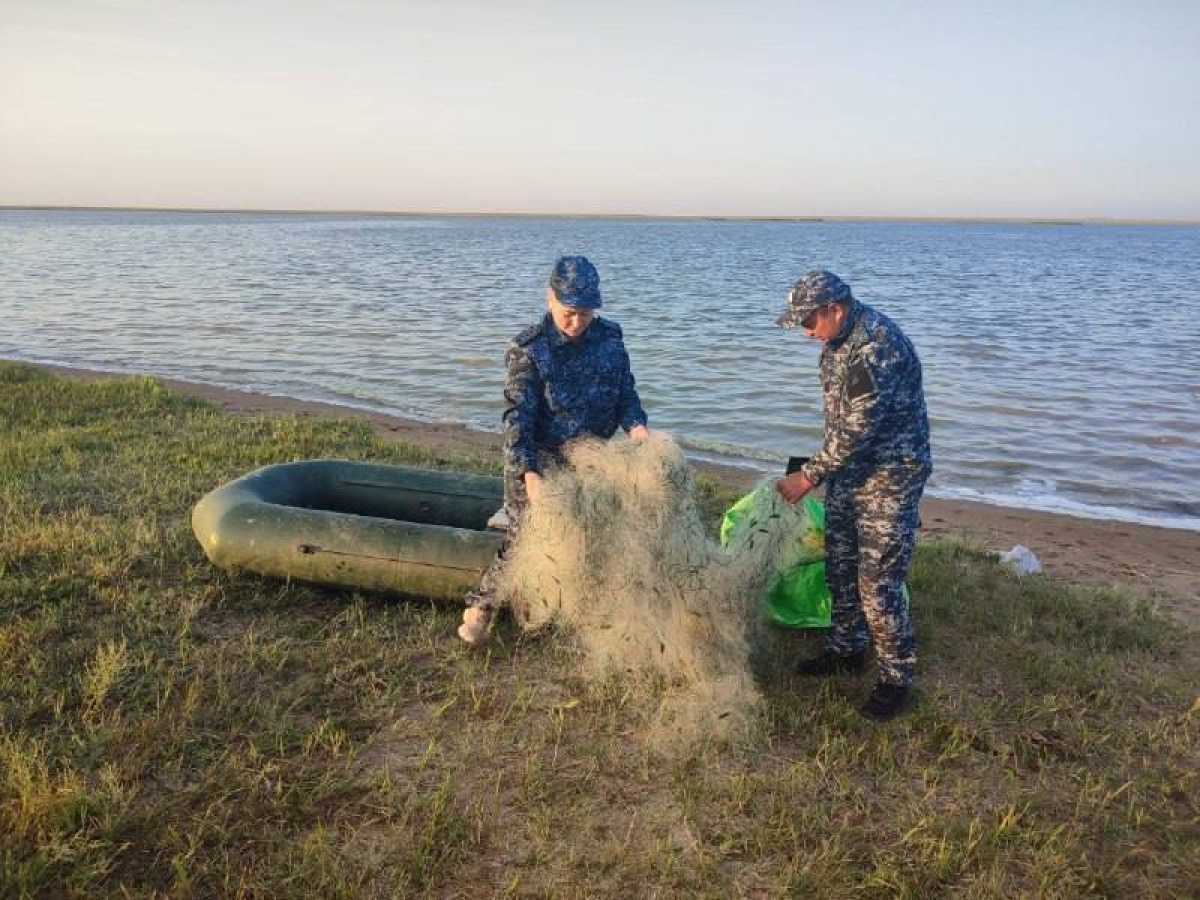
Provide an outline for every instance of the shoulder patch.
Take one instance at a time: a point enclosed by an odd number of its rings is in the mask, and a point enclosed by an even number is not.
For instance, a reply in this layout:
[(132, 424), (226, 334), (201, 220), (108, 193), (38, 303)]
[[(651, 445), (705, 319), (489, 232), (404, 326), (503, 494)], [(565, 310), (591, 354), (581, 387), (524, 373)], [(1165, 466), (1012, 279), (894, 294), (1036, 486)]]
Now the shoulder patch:
[(513, 343), (523, 346), (526, 346), (543, 333), (543, 327), (542, 323), (537, 323), (524, 329), (513, 338)]
[(860, 360), (852, 365), (847, 373), (846, 392), (847, 399), (852, 400), (875, 393), (876, 386), (869, 367), (864, 361)]

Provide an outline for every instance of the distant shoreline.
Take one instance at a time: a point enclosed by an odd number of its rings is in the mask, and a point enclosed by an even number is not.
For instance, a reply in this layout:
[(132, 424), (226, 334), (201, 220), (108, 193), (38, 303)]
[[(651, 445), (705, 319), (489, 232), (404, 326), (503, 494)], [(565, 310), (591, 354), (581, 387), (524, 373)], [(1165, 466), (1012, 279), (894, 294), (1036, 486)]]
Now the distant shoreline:
[(401, 218), (464, 218), (561, 219), (568, 220), (591, 219), (639, 221), (694, 221), (806, 223), (873, 223), (992, 224), (1052, 226), (1135, 226), (1200, 227), (1200, 219), (1077, 217), (934, 216), (740, 215), (622, 213), (583, 213), (391, 210), (268, 208), (227, 208), (135, 206), (17, 205), (0, 204), (0, 211), (129, 212), (140, 213), (235, 214), (256, 214), (260, 215)]

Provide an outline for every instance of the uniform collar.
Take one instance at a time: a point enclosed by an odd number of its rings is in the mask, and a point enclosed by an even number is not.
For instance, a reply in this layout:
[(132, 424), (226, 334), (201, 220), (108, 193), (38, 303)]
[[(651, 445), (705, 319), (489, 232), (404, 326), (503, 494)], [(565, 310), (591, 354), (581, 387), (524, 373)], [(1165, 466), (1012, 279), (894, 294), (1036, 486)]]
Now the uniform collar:
[(853, 299), (849, 308), (844, 322), (837, 335), (829, 341), (829, 346), (834, 349), (841, 345), (849, 335), (853, 329), (861, 315), (864, 307), (857, 299)]
[(597, 328), (598, 316), (594, 317), (579, 341), (573, 344), (562, 334), (554, 323), (552, 316), (548, 312), (544, 314), (543, 325), (544, 331), (547, 336), (548, 343), (551, 349), (567, 346), (580, 346), (594, 342), (599, 332)]

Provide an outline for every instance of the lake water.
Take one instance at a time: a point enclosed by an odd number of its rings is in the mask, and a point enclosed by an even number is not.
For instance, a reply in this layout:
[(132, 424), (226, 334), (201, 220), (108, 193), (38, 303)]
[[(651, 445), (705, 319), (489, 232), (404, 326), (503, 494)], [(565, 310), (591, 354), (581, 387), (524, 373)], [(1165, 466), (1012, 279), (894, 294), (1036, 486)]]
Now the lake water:
[(621, 322), (651, 426), (674, 432), (694, 454), (774, 472), (789, 454), (809, 454), (821, 443), (818, 344), (772, 326), (792, 281), (809, 268), (824, 266), (844, 276), (859, 297), (901, 323), (922, 354), (936, 461), (930, 493), (1015, 506), (1200, 529), (1200, 227), (579, 219), (35, 211), (0, 211), (0, 356), (115, 371), (146, 373), (497, 430), (506, 340), (542, 314), (545, 279), (559, 253), (585, 253), (600, 268), (606, 315)]

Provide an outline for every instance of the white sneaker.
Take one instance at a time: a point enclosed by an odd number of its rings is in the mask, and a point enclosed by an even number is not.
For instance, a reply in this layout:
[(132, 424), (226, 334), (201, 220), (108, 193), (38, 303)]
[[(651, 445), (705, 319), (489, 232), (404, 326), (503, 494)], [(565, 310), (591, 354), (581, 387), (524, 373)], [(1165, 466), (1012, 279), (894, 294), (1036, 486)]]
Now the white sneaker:
[(486, 643), (490, 638), (490, 627), (494, 614), (493, 610), (479, 607), (468, 607), (463, 614), (463, 622), (457, 630), (458, 637), (471, 646), (478, 646)]

